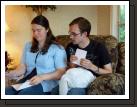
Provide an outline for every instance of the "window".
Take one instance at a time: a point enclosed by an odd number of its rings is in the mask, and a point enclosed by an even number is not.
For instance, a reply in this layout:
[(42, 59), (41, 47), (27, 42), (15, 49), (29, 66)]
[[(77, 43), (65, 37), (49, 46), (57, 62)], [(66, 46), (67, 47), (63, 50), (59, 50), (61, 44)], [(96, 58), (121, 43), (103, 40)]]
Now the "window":
[(124, 42), (125, 40), (125, 6), (122, 6), (122, 4), (119, 8), (119, 20), (118, 33), (118, 38), (119, 42)]

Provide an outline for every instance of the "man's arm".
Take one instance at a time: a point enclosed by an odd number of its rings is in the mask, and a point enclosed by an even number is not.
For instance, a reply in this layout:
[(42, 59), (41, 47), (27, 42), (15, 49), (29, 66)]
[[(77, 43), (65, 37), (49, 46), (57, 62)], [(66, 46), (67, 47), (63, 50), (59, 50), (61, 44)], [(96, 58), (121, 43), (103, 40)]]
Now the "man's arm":
[(71, 55), (70, 58), (69, 62), (68, 63), (68, 68), (73, 68), (77, 67), (77, 65), (73, 63), (73, 62), (77, 60), (77, 57), (75, 55)]
[(86, 59), (81, 59), (81, 63), (80, 61), (81, 66), (87, 69), (89, 69), (96, 73), (100, 75), (110, 73), (112, 73), (112, 68), (111, 63), (104, 65), (103, 68), (100, 68), (92, 63), (90, 60)]
[(111, 63), (104, 65), (103, 68), (100, 68), (96, 66), (95, 70), (94, 71), (92, 70), (94, 72), (100, 75), (110, 73), (112, 73), (112, 68)]

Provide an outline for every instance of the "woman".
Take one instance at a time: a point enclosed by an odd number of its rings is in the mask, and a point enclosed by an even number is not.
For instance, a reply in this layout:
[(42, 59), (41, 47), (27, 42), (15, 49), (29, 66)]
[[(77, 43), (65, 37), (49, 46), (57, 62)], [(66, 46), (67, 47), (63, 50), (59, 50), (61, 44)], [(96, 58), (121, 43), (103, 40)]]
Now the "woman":
[[(52, 91), (58, 84), (58, 81), (64, 73), (65, 72), (66, 64), (66, 53), (63, 47), (57, 44), (54, 40), (55, 39), (51, 31), (48, 20), (43, 16), (41, 15), (34, 18), (31, 23), (32, 27), (33, 37), (32, 42), (30, 42), (26, 43), (23, 54), (22, 60), (20, 65), (16, 70), (12, 71), (11, 71), (5, 76), (12, 77), (16, 77), (21, 75), (24, 74), (24, 78), (26, 78), (26, 80), (29, 80), (29, 84), (33, 86), (26, 88), (25, 88), (19, 91), (16, 90), (11, 86), (7, 88), (6, 87), (5, 94), (8, 95), (41, 95), (45, 94), (49, 95)], [(36, 74), (34, 72), (35, 70)]]

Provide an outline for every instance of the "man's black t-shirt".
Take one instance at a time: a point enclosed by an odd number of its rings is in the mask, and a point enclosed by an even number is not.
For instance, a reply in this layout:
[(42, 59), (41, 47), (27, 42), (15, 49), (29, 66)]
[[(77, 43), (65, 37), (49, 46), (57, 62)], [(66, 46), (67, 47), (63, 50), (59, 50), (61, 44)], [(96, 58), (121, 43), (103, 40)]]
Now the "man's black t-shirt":
[(75, 54), (77, 48), (87, 51), (86, 59), (88, 59), (94, 64), (100, 68), (103, 68), (103, 65), (105, 65), (109, 63), (111, 63), (110, 57), (106, 48), (104, 45), (94, 40), (91, 40), (88, 46), (84, 48), (81, 48), (77, 45), (71, 43), (67, 45), (69, 46), (66, 47), (67, 58), (69, 62), (70, 60), (70, 55)]

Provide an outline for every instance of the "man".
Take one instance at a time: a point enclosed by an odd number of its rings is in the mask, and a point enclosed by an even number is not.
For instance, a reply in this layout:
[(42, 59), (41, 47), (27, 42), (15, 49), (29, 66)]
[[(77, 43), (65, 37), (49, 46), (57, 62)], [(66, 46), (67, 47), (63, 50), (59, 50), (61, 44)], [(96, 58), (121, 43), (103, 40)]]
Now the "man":
[[(86, 19), (82, 17), (79, 17), (75, 19), (69, 24), (69, 32), (70, 38), (72, 41), (67, 47), (66, 49), (68, 61), (69, 63), (69, 67), (77, 67), (79, 66), (73, 63), (73, 62), (77, 60), (77, 57), (74, 55), (76, 51), (76, 49), (81, 49), (87, 51), (87, 54), (85, 59), (81, 59), (80, 62), (80, 66), (90, 71), (96, 76), (103, 75), (103, 74), (112, 73), (112, 70), (111, 61), (108, 53), (107, 50), (104, 45), (93, 40), (90, 40), (89, 38), (91, 27), (91, 26), (90, 22)], [(68, 93), (68, 95), (85, 95), (86, 93), (86, 88), (72, 88)], [(77, 76), (76, 78), (78, 78)]]

